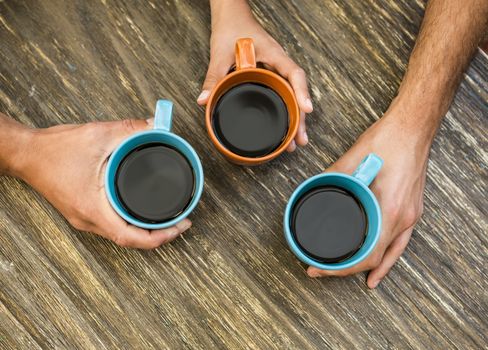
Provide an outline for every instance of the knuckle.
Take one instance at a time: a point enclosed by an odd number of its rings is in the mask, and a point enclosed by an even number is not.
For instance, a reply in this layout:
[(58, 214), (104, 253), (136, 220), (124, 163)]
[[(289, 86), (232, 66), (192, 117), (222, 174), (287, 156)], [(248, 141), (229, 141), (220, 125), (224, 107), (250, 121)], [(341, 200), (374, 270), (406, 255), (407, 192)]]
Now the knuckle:
[[(111, 134), (113, 130), (110, 125), (110, 122), (95, 122), (87, 124), (86, 134), (82, 135), (87, 137), (85, 139), (87, 143), (96, 146), (92, 149), (100, 148), (101, 140), (107, 139)], [(104, 145), (102, 144), (101, 149)]]
[(305, 77), (306, 75), (306, 74), (303, 68), (299, 67), (297, 67), (293, 69), (292, 74), (293, 75), (297, 77)]
[(96, 134), (96, 133), (105, 132), (111, 128), (110, 123), (112, 122), (102, 121), (93, 121), (95, 122), (91, 122), (88, 124), (87, 125), (92, 132)]
[(379, 266), (381, 262), (382, 258), (382, 257), (380, 254), (376, 253), (374, 253), (369, 259), (367, 266), (368, 266), (368, 269), (373, 269)]
[(129, 243), (126, 237), (122, 235), (119, 234), (118, 236), (117, 234), (113, 240), (115, 244), (121, 247), (129, 247)]
[(385, 206), (385, 214), (391, 221), (396, 222), (400, 217), (402, 210), (401, 202), (393, 201), (391, 202)]
[(127, 119), (122, 121), (123, 126), (127, 131), (132, 132), (137, 131), (138, 129), (135, 121), (131, 119)]
[(170, 236), (167, 236), (162, 239), (154, 236), (146, 242), (144, 249), (148, 250), (152, 250), (157, 248), (166, 243), (169, 241), (170, 241)]
[(179, 233), (179, 229), (175, 226), (168, 228), (167, 231), (166, 237), (167, 239), (171, 238)]
[(204, 82), (203, 87), (204, 90), (211, 90), (211, 87), (216, 84), (217, 80), (215, 78), (211, 77), (207, 77)]
[(98, 140), (102, 134), (103, 133), (107, 131), (106, 123), (101, 122), (97, 121), (98, 122), (93, 122), (89, 123), (84, 126), (84, 130), (86, 133), (87, 137), (88, 137), (92, 140)]
[(87, 123), (84, 127), (91, 131), (92, 131), (96, 130), (105, 125), (105, 123), (100, 121), (92, 121), (94, 122)]
[(147, 245), (146, 249), (148, 250), (152, 250), (156, 249), (163, 244), (166, 243), (167, 240), (162, 241), (153, 240)]
[(219, 74), (217, 70), (220, 66), (216, 66), (218, 67), (209, 68), (208, 72), (207, 72), (204, 84), (212, 84), (216, 83), (219, 79)]
[(409, 208), (406, 210), (405, 211), (403, 219), (403, 223), (402, 223), (404, 227), (409, 227), (413, 226), (417, 222), (419, 215), (416, 209), (414, 208)]
[(69, 217), (68, 220), (71, 226), (77, 230), (82, 231), (86, 231), (88, 227), (87, 226), (84, 220), (81, 219), (77, 217)]
[(82, 210), (81, 216), (84, 221), (91, 222), (95, 219), (98, 212), (93, 206), (89, 206)]
[(169, 242), (175, 238), (179, 233), (180, 232), (178, 228), (176, 227), (171, 227), (167, 229), (167, 232), (164, 238), (161, 240), (156, 241), (158, 247), (159, 246)]
[(273, 38), (270, 39), (272, 40), (268, 42), (268, 45), (271, 50), (276, 52), (285, 53), (285, 51), (282, 45), (281, 45)]
[(409, 228), (413, 226), (417, 223), (421, 216), (423, 212), (423, 204), (418, 207), (412, 206), (406, 209), (404, 215), (402, 224), (405, 228)]
[(386, 205), (384, 211), (385, 216), (389, 218), (390, 221), (395, 223), (402, 229), (406, 229), (411, 227), (415, 225), (420, 218), (423, 212), (423, 206), (422, 204), (418, 206), (409, 204), (404, 207), (399, 201), (392, 201)]
[(287, 56), (287, 54), (283, 46), (281, 46), (278, 42), (273, 39), (273, 43), (270, 52), (271, 50), (274, 54), (278, 54)]
[(268, 50), (261, 54), (262, 55), (261, 59), (264, 61), (272, 61), (277, 58), (280, 58), (287, 57), (287, 55), (283, 47), (276, 43), (276, 44), (271, 46)]
[(204, 83), (202, 87), (203, 90), (212, 90), (213, 86), (215, 85), (217, 81), (215, 79), (211, 78), (207, 78), (204, 82)]

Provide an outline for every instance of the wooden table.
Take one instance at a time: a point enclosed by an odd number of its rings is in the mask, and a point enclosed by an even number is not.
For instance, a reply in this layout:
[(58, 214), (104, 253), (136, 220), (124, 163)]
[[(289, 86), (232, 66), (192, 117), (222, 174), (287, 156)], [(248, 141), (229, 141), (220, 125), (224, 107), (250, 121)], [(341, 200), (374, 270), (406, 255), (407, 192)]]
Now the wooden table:
[(230, 165), (213, 149), (204, 129), (204, 111), (195, 102), (204, 78), (209, 55), (209, 9), (206, 1), (14, 1), (0, 1), (0, 110), (29, 126), (44, 127), (64, 123), (151, 117), (157, 97), (172, 99), (176, 105), (174, 131), (190, 141), (202, 158), (206, 176), (205, 193), (192, 217), (194, 228), (173, 243), (150, 252), (123, 249), (97, 236), (76, 232), (50, 204), (18, 179), (0, 177), (0, 348), (93, 348), (228, 349), (391, 348), (485, 348), (488, 341), (487, 264), (487, 173), (488, 57), (480, 51), (475, 57), (437, 136), (431, 154), (425, 198), (425, 212), (403, 257), (376, 291), (367, 290), (364, 273), (350, 278), (309, 279), (303, 266), (288, 249), (283, 236), (281, 220), (286, 200), (301, 181), (323, 170), (349, 148), (356, 138), (386, 110), (401, 81), (423, 15), (424, 1), (345, 1), (293, 0), (253, 1), (253, 8), (260, 21), (308, 73), (316, 109), (308, 119), (310, 145), (264, 166), (247, 168)]

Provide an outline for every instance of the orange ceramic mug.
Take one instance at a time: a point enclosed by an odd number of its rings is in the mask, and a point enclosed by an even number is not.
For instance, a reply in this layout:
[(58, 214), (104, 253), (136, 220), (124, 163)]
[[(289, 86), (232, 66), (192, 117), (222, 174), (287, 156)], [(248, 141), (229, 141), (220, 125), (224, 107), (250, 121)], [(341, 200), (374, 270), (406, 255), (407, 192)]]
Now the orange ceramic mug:
[[(223, 154), (228, 160), (234, 163), (242, 165), (256, 165), (264, 163), (275, 158), (285, 151), (295, 137), (298, 130), (299, 120), (300, 116), (298, 104), (293, 90), (287, 81), (277, 74), (265, 69), (256, 68), (256, 61), (254, 47), (252, 39), (248, 38), (237, 39), (236, 46), (236, 70), (228, 75), (217, 84), (210, 94), (206, 109), (206, 123), (207, 131), (213, 143), (219, 152)], [(257, 83), (268, 87), (275, 91), (283, 100), (287, 108), (288, 114), (288, 130), (286, 135), (281, 144), (272, 152), (263, 156), (257, 157), (247, 157), (236, 154), (225, 147), (219, 140), (214, 131), (212, 119), (215, 106), (221, 97), (228, 91), (234, 87), (246, 83)]]

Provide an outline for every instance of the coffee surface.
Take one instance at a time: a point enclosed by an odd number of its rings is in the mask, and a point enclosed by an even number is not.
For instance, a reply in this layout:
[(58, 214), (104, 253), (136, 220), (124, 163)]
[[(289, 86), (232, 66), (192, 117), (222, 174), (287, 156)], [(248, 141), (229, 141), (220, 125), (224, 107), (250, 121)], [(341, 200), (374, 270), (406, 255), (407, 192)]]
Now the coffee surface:
[(288, 129), (288, 113), (286, 105), (280, 96), (272, 89), (256, 83), (246, 83), (237, 86), (226, 92), (218, 101), (214, 109), (212, 120), (215, 134), (221, 143), (228, 149), (236, 154), (247, 157), (258, 157), (267, 155), (279, 147), (285, 139)]
[(194, 190), (194, 175), (192, 167), (186, 157), (174, 148), (160, 143), (153, 143), (137, 148), (131, 152), (121, 161), (116, 174), (116, 189), (117, 195), (122, 205), (129, 214), (141, 221), (148, 223), (160, 223), (173, 219), (185, 210), (192, 198)]
[(300, 197), (293, 208), (291, 227), (295, 240), (304, 252), (310, 257), (318, 261), (328, 263), (337, 263), (355, 254), (363, 244), (367, 230), (367, 218), (362, 205), (352, 194), (345, 190), (334, 186), (324, 186), (312, 189)]

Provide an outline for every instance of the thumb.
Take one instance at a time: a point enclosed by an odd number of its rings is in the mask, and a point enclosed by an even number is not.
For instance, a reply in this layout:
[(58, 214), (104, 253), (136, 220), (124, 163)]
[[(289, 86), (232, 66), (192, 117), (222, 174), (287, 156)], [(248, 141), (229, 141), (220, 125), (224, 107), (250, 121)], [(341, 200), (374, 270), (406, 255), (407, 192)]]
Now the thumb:
[(341, 158), (340, 158), (333, 163), (327, 168), (323, 171), (324, 173), (339, 172), (344, 172), (342, 169)]
[(153, 127), (153, 118), (146, 120), (141, 120), (129, 119), (120, 121), (108, 122), (104, 123), (109, 130), (109, 137), (106, 142), (108, 149), (112, 150), (120, 144), (124, 139), (137, 132), (138, 132), (150, 129)]
[(146, 120), (127, 119), (115, 123), (118, 124), (114, 128), (115, 136), (120, 136), (118, 137), (124, 138), (129, 136), (137, 132), (143, 131), (149, 129), (153, 124), (153, 118)]
[(335, 162), (326, 169), (325, 168), (324, 173), (330, 173), (335, 172), (348, 174), (352, 174), (355, 169), (355, 165), (353, 163), (349, 162), (341, 157)]
[(202, 91), (196, 100), (199, 105), (206, 105), (211, 92), (215, 86), (228, 72), (233, 62), (218, 62), (215, 60), (211, 60), (209, 66), (204, 83), (203, 84)]
[(358, 149), (354, 147), (348, 151), (344, 154), (331, 165), (323, 171), (326, 173), (334, 172), (338, 172), (347, 174), (351, 175), (356, 169), (365, 155), (365, 152)]

